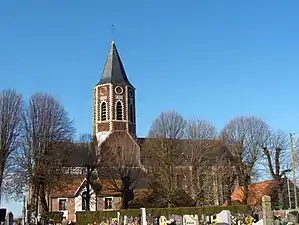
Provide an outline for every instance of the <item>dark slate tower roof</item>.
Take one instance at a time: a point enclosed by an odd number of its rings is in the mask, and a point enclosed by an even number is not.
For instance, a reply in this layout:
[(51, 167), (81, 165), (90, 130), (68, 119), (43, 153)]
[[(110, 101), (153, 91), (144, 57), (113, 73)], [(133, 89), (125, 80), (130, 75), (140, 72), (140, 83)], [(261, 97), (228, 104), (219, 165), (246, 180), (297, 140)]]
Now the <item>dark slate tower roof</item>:
[(127, 77), (122, 63), (119, 55), (114, 41), (112, 41), (110, 51), (108, 56), (107, 57), (103, 72), (100, 80), (97, 85), (105, 84), (109, 83), (116, 84), (120, 84), (129, 85), (133, 87), (131, 83), (129, 81)]

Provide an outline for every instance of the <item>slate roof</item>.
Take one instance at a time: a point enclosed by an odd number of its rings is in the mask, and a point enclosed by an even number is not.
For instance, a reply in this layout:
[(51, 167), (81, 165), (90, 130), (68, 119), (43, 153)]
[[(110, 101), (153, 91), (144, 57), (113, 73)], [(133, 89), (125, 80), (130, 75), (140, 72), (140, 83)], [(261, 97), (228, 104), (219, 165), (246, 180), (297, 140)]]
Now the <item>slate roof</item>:
[[(203, 145), (202, 142), (215, 147), (210, 148), (208, 154), (205, 154), (207, 158), (212, 161), (222, 157), (226, 156), (230, 157), (230, 154), (226, 147), (219, 140), (205, 141), (196, 141), (196, 142), (188, 140), (178, 140), (178, 143), (183, 146), (182, 148), (185, 156), (188, 157), (191, 153), (189, 151), (195, 148), (191, 146), (195, 144)], [(80, 143), (74, 143), (67, 148), (69, 149), (66, 155), (65, 165), (72, 167), (82, 167), (86, 165), (88, 161), (88, 155), (85, 149), (81, 147)], [(140, 151), (141, 163), (142, 165), (146, 165), (151, 159), (148, 151), (145, 145), (150, 142), (154, 144), (160, 140), (148, 138), (138, 138), (137, 141), (140, 147)], [(178, 164), (182, 165), (181, 164), (180, 155), (178, 155)]]
[(82, 167), (86, 165), (88, 161), (89, 158), (88, 153), (87, 153), (85, 148), (82, 148), (82, 144), (81, 146), (80, 143), (73, 143), (68, 145), (68, 149), (65, 152), (64, 166), (77, 167)]
[[(177, 164), (182, 166), (182, 157), (186, 159), (185, 163), (188, 164), (188, 159), (190, 160), (192, 157), (192, 150), (195, 150), (197, 152), (203, 151), (206, 159), (211, 161), (215, 161), (224, 157), (231, 158), (231, 155), (228, 150), (223, 144), (220, 140), (194, 140), (180, 139), (174, 141), (176, 143), (175, 150), (181, 151), (177, 153), (178, 158)], [(162, 140), (154, 138), (138, 138), (138, 143), (140, 147), (141, 164), (146, 166), (147, 164), (151, 162), (151, 157), (148, 151), (148, 144), (154, 146), (154, 147), (158, 145), (158, 149), (160, 144), (162, 143), (158, 143)], [(165, 139), (164, 142), (165, 143), (169, 140)], [(209, 151), (204, 152), (206, 148)], [(171, 139), (170, 142), (173, 142)]]
[(132, 87), (134, 86), (129, 82), (129, 81), (125, 72), (125, 70), (118, 52), (114, 41), (112, 41), (110, 50), (105, 63), (103, 72), (100, 80), (97, 85), (105, 84), (109, 83), (114, 84), (119, 84), (128, 85)]

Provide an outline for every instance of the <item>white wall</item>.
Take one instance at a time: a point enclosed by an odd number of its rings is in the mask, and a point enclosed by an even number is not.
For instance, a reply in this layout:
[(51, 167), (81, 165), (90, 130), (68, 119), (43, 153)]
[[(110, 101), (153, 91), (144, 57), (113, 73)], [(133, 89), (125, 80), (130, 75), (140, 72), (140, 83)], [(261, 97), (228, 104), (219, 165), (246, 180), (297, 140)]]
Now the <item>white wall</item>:
[[(78, 211), (82, 211), (82, 193), (86, 191), (86, 187), (84, 186), (85, 187), (80, 190), (75, 198), (75, 209), (76, 213)], [(91, 187), (90, 185), (90, 192), (91, 196), (90, 205), (90, 210), (92, 211), (96, 211), (96, 197), (95, 193)]]

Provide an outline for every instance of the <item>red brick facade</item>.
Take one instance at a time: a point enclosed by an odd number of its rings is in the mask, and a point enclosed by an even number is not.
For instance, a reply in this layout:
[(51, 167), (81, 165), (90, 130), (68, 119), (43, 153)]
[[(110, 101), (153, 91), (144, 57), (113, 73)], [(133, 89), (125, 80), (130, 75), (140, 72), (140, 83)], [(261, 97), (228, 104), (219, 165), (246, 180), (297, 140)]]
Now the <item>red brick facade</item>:
[[(132, 137), (136, 137), (136, 124), (135, 102), (135, 90), (131, 87), (127, 85), (102, 84), (104, 85), (98, 85), (94, 88), (93, 93), (93, 132), (96, 133), (106, 131), (125, 131), (131, 133)], [(117, 102), (121, 103), (122, 119), (116, 118), (117, 113), (118, 113), (116, 108)], [(106, 119), (102, 121), (102, 115), (101, 106), (103, 102), (107, 105), (105, 110), (106, 114)]]

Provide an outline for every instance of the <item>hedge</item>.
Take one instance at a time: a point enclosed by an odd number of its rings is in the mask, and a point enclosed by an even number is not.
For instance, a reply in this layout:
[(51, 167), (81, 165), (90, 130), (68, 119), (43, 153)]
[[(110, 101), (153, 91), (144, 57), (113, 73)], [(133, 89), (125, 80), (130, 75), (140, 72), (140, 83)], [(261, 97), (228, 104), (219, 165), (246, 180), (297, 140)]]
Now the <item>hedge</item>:
[(45, 220), (46, 221), (53, 220), (55, 224), (56, 223), (61, 223), (63, 219), (63, 213), (61, 212), (48, 212), (42, 215), (42, 216)]
[[(191, 215), (197, 215), (199, 216), (203, 214), (208, 215), (213, 215), (218, 213), (224, 210), (228, 210), (233, 213), (245, 213), (249, 212), (250, 208), (248, 206), (240, 205), (238, 206), (233, 206), (223, 207), (219, 206), (201, 207), (194, 207), (172, 208), (146, 208), (147, 214), (151, 214), (154, 216), (163, 216), (161, 215), (167, 216), (171, 214), (182, 215), (188, 214)], [(105, 211), (100, 211), (78, 212), (76, 214), (76, 223), (79, 225), (93, 224), (95, 222), (101, 222), (103, 218), (117, 218), (117, 212), (120, 212), (121, 216), (127, 215), (129, 217), (138, 217), (140, 214), (140, 209), (126, 209), (128, 210)]]

